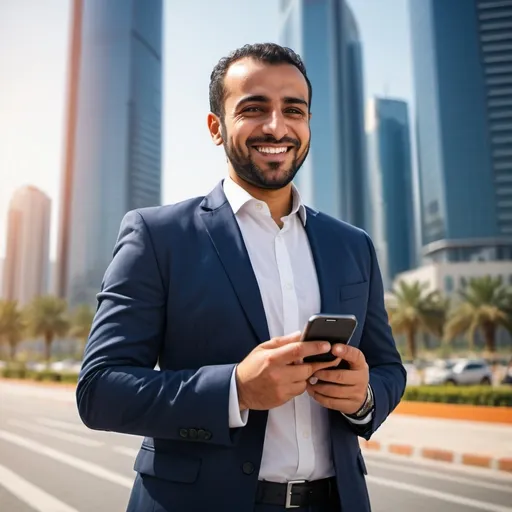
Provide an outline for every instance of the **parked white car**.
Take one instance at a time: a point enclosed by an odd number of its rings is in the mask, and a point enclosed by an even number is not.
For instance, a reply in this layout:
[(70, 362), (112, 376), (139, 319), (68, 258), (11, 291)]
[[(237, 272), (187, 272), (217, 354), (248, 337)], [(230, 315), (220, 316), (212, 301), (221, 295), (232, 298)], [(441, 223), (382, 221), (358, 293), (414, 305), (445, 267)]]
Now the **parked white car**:
[(422, 384), (422, 381), (420, 373), (417, 368), (413, 363), (408, 363), (408, 362), (403, 364), (404, 367), (407, 373), (407, 386), (417, 386)]
[(477, 359), (464, 359), (453, 361), (438, 361), (424, 370), (424, 384), (429, 385), (453, 384), (456, 385), (491, 385), (493, 378), (491, 367), (483, 360)]

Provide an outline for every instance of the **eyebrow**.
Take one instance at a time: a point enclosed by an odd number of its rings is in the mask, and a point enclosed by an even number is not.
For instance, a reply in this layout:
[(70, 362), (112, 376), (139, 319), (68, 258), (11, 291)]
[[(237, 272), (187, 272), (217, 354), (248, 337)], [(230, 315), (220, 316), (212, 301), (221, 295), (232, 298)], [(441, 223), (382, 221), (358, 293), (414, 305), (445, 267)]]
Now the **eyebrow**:
[[(243, 105), (247, 103), (269, 103), (269, 98), (265, 96), (261, 95), (252, 95), (243, 98), (237, 103), (236, 108), (237, 110)], [(307, 107), (309, 102), (301, 98), (293, 97), (286, 96), (283, 100), (285, 104), (298, 104), (303, 105)]]

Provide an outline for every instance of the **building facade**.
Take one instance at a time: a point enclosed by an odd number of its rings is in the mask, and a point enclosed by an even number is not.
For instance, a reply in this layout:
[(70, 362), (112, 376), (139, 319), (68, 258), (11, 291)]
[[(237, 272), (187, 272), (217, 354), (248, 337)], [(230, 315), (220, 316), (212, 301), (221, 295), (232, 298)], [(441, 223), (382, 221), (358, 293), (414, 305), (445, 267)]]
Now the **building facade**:
[(426, 0), (421, 2), (411, 1), (410, 13), (416, 100), (423, 256), (428, 260), (439, 262), (512, 260), (512, 0)]
[(28, 304), (36, 297), (46, 294), (48, 290), (49, 241), (50, 235), (51, 200), (45, 193), (33, 186), (28, 186), (17, 189), (9, 205), (8, 216), (6, 255), (3, 264), (3, 284), (2, 297), (7, 300), (16, 300), (22, 307)]
[(350, 9), (343, 0), (280, 0), (280, 43), (295, 50), (304, 60), (313, 89), (311, 129), (312, 135), (310, 154), (295, 179), (305, 201), (312, 206), (364, 229), (368, 229), (368, 186), (366, 168), (366, 154), (364, 124), (364, 92), (361, 42), (356, 21)]
[(125, 0), (74, 0), (74, 6), (69, 71), (67, 139), (62, 185), (56, 280), (55, 287), (58, 294), (68, 300), (72, 307), (80, 303), (94, 304), (105, 271), (111, 259), (121, 220), (125, 213), (131, 209), (161, 204), (162, 12), (162, 0)]
[(389, 288), (397, 274), (413, 268), (416, 263), (415, 225), (409, 115), (407, 104), (402, 100), (383, 98), (371, 98), (367, 108), (367, 130), (368, 164), (372, 219), (370, 232), (376, 248), (385, 286)]

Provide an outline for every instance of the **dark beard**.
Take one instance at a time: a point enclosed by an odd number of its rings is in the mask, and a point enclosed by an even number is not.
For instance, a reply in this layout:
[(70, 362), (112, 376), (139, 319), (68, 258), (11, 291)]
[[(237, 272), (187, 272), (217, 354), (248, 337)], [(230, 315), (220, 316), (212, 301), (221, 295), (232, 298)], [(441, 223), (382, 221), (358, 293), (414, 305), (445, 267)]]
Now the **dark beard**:
[[(241, 147), (233, 145), (227, 135), (225, 126), (222, 126), (222, 133), (224, 141), (224, 147), (226, 155), (234, 170), (237, 175), (246, 182), (261, 189), (276, 190), (284, 187), (292, 181), (304, 162), (309, 152), (309, 143), (302, 157), (296, 155), (289, 169), (284, 170), (282, 177), (278, 180), (266, 177), (266, 173), (256, 165), (250, 155), (251, 146), (260, 143), (269, 143), (273, 144), (286, 143), (294, 146), (290, 151), (297, 151), (300, 147), (300, 142), (296, 139), (285, 137), (278, 141), (271, 136), (252, 138), (247, 140), (246, 144), (249, 155), (245, 156)], [(270, 162), (268, 165), (271, 170), (278, 170), (283, 164), (280, 162)]]

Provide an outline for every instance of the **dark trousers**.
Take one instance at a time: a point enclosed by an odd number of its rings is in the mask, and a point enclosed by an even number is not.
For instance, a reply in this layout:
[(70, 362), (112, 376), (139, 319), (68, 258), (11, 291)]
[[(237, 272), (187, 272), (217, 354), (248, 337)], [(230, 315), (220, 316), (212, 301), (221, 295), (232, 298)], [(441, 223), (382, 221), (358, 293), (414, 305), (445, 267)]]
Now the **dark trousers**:
[(276, 505), (258, 504), (255, 505), (254, 512), (287, 512), (287, 510), (290, 510), (290, 512), (341, 512), (341, 507), (338, 499), (334, 499), (332, 504), (318, 506), (302, 507), (293, 509), (285, 509), (285, 507)]

